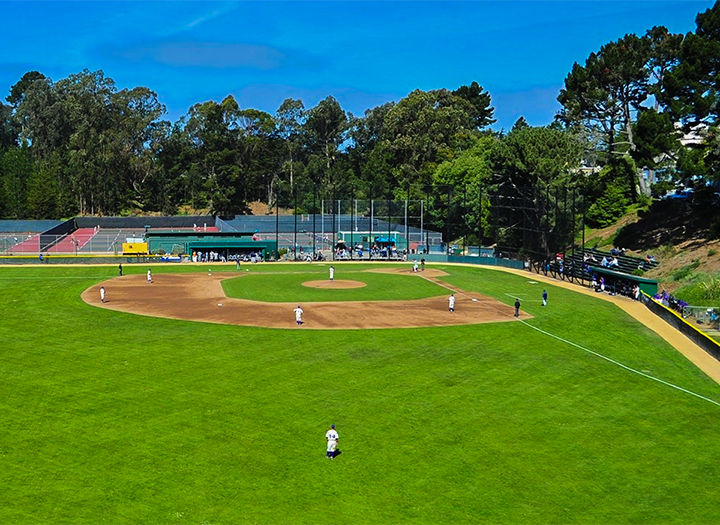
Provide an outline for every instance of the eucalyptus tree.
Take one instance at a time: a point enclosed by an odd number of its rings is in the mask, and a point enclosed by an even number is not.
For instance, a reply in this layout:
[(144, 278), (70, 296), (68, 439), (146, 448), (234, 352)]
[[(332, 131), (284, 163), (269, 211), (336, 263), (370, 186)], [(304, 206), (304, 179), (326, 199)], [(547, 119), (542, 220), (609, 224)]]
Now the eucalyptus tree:
[(278, 136), (284, 141), (286, 155), (282, 166), (283, 170), (288, 174), (290, 187), (293, 187), (296, 168), (296, 163), (298, 159), (298, 151), (300, 147), (300, 140), (302, 128), (305, 121), (306, 111), (302, 100), (289, 98), (284, 100), (275, 113), (275, 119)]
[(13, 116), (12, 107), (4, 104), (0, 101), (0, 152), (9, 148), (17, 146), (18, 136), (17, 129), (13, 120)]
[(183, 163), (175, 168), (185, 178), (185, 187), (189, 195), (189, 204), (194, 208), (208, 207), (210, 214), (232, 214), (244, 211), (246, 204), (244, 200), (244, 181), (241, 176), (239, 139), (241, 131), (239, 122), (241, 117), (239, 106), (232, 96), (228, 96), (220, 103), (209, 101), (193, 105), (181, 120), (175, 132), (180, 134)]
[(239, 160), (244, 181), (244, 198), (245, 202), (252, 200), (260, 201), (265, 200), (270, 208), (274, 205), (274, 197), (276, 193), (276, 188), (280, 182), (280, 175), (282, 167), (282, 150), (283, 140), (278, 133), (277, 122), (269, 113), (254, 109), (240, 110), (238, 119), (240, 132), (239, 141), (240, 154)]
[(468, 136), (476, 129), (476, 108), (468, 101), (445, 89), (430, 91), (415, 90), (392, 107), (385, 115), (383, 133), (383, 145), (392, 157), (391, 161), (396, 183), (402, 187), (408, 185), (422, 187), (432, 184), (432, 176), (438, 164), (453, 157), (454, 152), (467, 148), (472, 143)]
[(153, 168), (153, 138), (157, 120), (164, 112), (164, 107), (158, 102), (156, 94), (147, 88), (126, 89), (118, 91), (114, 81), (101, 71), (85, 70), (55, 82), (39, 75), (30, 82), (27, 74), (13, 92), (13, 100), (17, 105), (15, 116), (21, 127), (21, 140), (30, 147), (34, 159), (42, 169), (43, 177), (50, 177), (46, 170), (51, 170), (58, 193), (59, 209), (70, 213), (89, 214), (115, 214), (130, 206), (133, 202), (142, 209), (142, 185), (151, 175)]
[(48, 77), (37, 71), (29, 71), (23, 75), (19, 81), (11, 87), (9, 95), (6, 97), (6, 101), (10, 103), (13, 107), (17, 108), (23, 100), (27, 91), (34, 82), (38, 80), (44, 80)]
[(334, 97), (328, 96), (307, 112), (307, 117), (303, 127), (304, 139), (308, 154), (320, 158), (309, 159), (308, 174), (315, 184), (332, 184), (331, 176), (333, 163), (340, 153), (340, 149), (345, 140), (349, 125), (349, 116)]
[(390, 162), (391, 157), (385, 137), (385, 118), (387, 114), (394, 106), (395, 102), (389, 102), (367, 110), (362, 117), (355, 117), (351, 120), (348, 133), (349, 143), (347, 150), (348, 172), (347, 182), (352, 186), (351, 190), (354, 196), (361, 198), (370, 198), (381, 193), (385, 194), (390, 186), (395, 184)]
[(165, 112), (164, 106), (159, 102), (156, 93), (145, 87), (136, 87), (132, 89), (124, 89), (112, 94), (110, 100), (109, 110), (112, 125), (104, 134), (105, 153), (111, 160), (112, 171), (117, 171), (119, 178), (117, 185), (119, 192), (118, 199), (113, 211), (118, 211), (123, 207), (130, 205), (141, 210), (148, 210), (149, 182), (156, 174), (155, 162), (162, 139), (167, 132), (169, 123), (158, 120)]
[(0, 213), (2, 217), (16, 220), (30, 218), (27, 212), (27, 193), (28, 185), (33, 173), (32, 160), (28, 148), (10, 148), (0, 156)]

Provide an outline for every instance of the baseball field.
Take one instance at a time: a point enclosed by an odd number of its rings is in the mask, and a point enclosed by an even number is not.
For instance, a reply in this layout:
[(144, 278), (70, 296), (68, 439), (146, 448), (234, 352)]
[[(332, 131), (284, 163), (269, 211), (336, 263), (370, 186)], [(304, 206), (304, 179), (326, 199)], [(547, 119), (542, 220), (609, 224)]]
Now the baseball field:
[[(720, 424), (720, 387), (657, 335), (609, 302), (519, 275), (488, 269), (433, 264), (425, 275), (409, 272), (409, 265), (336, 265), (335, 284), (328, 284), (328, 264), (258, 264), (242, 268), (201, 265), (153, 266), (153, 284), (144, 280), (147, 267), (127, 265), (121, 279), (115, 267), (0, 267), (0, 405), (2, 412), (0, 448), (0, 523), (159, 523), (164, 524), (285, 523), (603, 523), (720, 523)], [(340, 453), (332, 462), (325, 459), (325, 432), (332, 423), (338, 428)], [(292, 310), (301, 303), (306, 324), (297, 327)], [(447, 312), (449, 293), (457, 296), (456, 313)], [(523, 303), (519, 320), (512, 315), (515, 297)], [(543, 287), (549, 292), (549, 306), (540, 305)], [(106, 288), (106, 303), (100, 303), (99, 286)]]

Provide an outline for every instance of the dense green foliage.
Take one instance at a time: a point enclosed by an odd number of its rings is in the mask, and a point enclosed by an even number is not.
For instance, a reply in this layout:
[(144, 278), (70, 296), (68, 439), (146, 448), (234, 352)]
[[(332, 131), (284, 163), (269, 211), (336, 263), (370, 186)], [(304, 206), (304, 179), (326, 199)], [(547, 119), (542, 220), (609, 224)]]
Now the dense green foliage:
[[(718, 92), (718, 65), (720, 61), (720, 5), (716, 2), (713, 6), (697, 16), (697, 30), (686, 35), (672, 34), (664, 27), (654, 27), (641, 37), (631, 34), (605, 45), (597, 52), (590, 55), (584, 65), (575, 63), (558, 98), (563, 107), (558, 119), (571, 128), (582, 129), (585, 136), (601, 137), (597, 143), (586, 142), (590, 149), (600, 149), (606, 162), (612, 164), (612, 158), (629, 155), (636, 163), (635, 182), (640, 194), (649, 195), (650, 191), (642, 171), (643, 167), (658, 171), (657, 176), (688, 186), (703, 187), (707, 181), (717, 181), (717, 171), (713, 167), (717, 158)], [(683, 136), (687, 140), (681, 145), (679, 138)]]
[[(115, 276), (115, 267), (50, 268), (0, 268), (4, 300), (0, 306), (2, 341), (0, 395), (7, 432), (0, 434), (0, 463), (4, 476), (0, 523), (319, 523), (329, 518), (340, 523), (706, 523), (720, 522), (719, 469), (714, 451), (720, 436), (716, 422), (720, 407), (631, 372), (517, 322), (430, 329), (341, 331), (268, 330), (149, 318), (84, 305), (78, 295), (90, 285)], [(447, 266), (447, 283), (499, 298), (510, 305), (516, 295), (533, 318), (527, 323), (570, 340), (636, 369), (713, 399), (720, 399), (720, 388), (650, 331), (604, 301), (548, 285), (549, 306), (540, 307), (540, 287), (524, 277), (496, 271)], [(332, 422), (339, 426), (341, 455), (333, 462), (324, 459), (324, 432)], [(278, 271), (298, 271), (299, 266), (262, 266), (270, 290)], [(188, 271), (187, 267), (157, 266), (154, 273)], [(127, 266), (127, 273), (143, 272), (146, 268)]]
[[(165, 110), (156, 93), (145, 87), (121, 89), (102, 71), (84, 71), (56, 81), (35, 70), (27, 73), (11, 88), (0, 108), (0, 219), (63, 218), (78, 214), (176, 213), (204, 209), (217, 216), (244, 213), (253, 200), (295, 208), (300, 213), (319, 212), (323, 201), (385, 199), (425, 200), (426, 223), (441, 231), (448, 243), (472, 231), (476, 242), (498, 243), (498, 234), (488, 227), (489, 210), (482, 201), (489, 192), (519, 196), (527, 186), (543, 191), (558, 187), (582, 189), (591, 224), (598, 226), (612, 222), (626, 205), (644, 201), (651, 193), (644, 169), (654, 170), (660, 193), (679, 183), (700, 188), (717, 177), (720, 165), (720, 134), (718, 130), (718, 65), (720, 61), (720, 8), (717, 4), (697, 16), (697, 30), (687, 35), (671, 34), (665, 27), (654, 27), (641, 36), (629, 34), (604, 45), (582, 64), (574, 63), (558, 98), (563, 107), (552, 126), (532, 129), (521, 116), (508, 134), (488, 131), (495, 115), (490, 95), (475, 81), (456, 89), (414, 90), (401, 100), (366, 110), (363, 116), (350, 115), (331, 95), (308, 109), (301, 100), (286, 99), (273, 114), (251, 108), (243, 109), (233, 97), (194, 104), (176, 123), (163, 120)], [(539, 211), (526, 219), (540, 224)], [(412, 220), (418, 221), (419, 210), (410, 209)]]

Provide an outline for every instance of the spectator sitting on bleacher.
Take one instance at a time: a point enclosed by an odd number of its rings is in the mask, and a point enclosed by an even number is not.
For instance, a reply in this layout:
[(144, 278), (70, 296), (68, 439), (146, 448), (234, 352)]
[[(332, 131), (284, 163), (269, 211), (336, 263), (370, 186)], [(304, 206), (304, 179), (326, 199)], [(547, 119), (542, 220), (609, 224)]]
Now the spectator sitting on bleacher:
[(609, 264), (610, 267), (619, 267), (619, 262), (617, 258), (618, 257), (614, 257), (610, 263)]
[(604, 255), (601, 261), (601, 266), (604, 267), (608, 267), (608, 261), (606, 257)]

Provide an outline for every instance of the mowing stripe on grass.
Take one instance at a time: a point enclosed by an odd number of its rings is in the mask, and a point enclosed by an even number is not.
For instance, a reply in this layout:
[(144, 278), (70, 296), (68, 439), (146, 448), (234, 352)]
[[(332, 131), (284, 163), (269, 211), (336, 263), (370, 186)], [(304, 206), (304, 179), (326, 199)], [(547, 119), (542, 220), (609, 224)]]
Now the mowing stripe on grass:
[(99, 275), (95, 276), (64, 276), (48, 277), (44, 276), (28, 277), (0, 277), (0, 280), (6, 280), (10, 281), (21, 280), (36, 280), (40, 279), (45, 280), (56, 280), (87, 279), (106, 279), (109, 277), (106, 275)]
[(518, 295), (514, 295), (509, 293), (505, 293), (505, 295), (514, 299), (521, 300), (524, 302), (535, 302), (539, 303), (543, 301), (537, 300), (523, 299), (524, 294)]
[(660, 383), (693, 396), (711, 403), (720, 407), (720, 402), (711, 399), (681, 387), (632, 368), (599, 353), (586, 348), (580, 345), (534, 326), (523, 320), (520, 320), (521, 323), (539, 332), (563, 342), (580, 349), (586, 352), (601, 358), (631, 372)]

